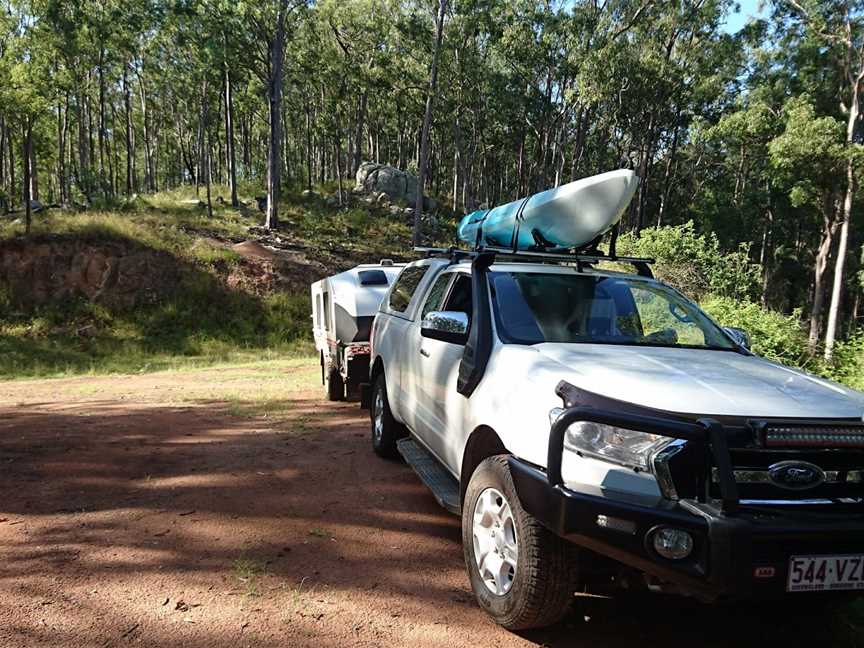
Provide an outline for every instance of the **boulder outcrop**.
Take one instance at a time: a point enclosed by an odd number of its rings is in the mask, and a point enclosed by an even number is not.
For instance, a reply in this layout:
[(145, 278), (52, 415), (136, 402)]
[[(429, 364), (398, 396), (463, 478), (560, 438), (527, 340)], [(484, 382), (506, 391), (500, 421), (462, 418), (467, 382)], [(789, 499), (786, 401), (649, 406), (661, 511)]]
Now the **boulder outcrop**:
[[(372, 162), (362, 162), (356, 174), (356, 185), (352, 190), (353, 194), (365, 194), (373, 197), (374, 202), (380, 207), (387, 208), (388, 203), (403, 203), (413, 205), (416, 200), (418, 181), (414, 174), (388, 165)], [(423, 196), (424, 210), (435, 211), (438, 205), (434, 199)]]

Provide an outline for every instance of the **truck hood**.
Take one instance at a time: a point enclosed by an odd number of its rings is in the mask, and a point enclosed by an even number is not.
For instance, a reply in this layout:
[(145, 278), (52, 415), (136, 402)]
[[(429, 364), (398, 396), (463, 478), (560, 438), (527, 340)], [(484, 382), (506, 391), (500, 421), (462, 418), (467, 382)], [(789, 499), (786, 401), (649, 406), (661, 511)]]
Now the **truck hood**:
[(550, 372), (582, 389), (616, 399), (652, 408), (678, 413), (723, 416), (802, 418), (852, 418), (861, 420), (864, 415), (864, 394), (835, 383), (760, 358), (729, 351), (585, 344), (562, 344), (546, 343), (531, 347), (543, 357), (537, 370)]

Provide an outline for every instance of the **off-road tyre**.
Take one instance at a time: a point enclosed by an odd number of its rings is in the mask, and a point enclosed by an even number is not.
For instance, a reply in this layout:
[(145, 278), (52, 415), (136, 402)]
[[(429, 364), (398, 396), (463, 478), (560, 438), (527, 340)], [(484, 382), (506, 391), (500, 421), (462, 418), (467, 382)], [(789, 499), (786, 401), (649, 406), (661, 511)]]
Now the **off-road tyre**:
[(390, 409), (387, 393), (385, 377), (383, 373), (379, 373), (373, 382), (372, 389), (370, 407), (371, 437), (373, 450), (378, 456), (389, 459), (396, 459), (400, 458), (396, 443), (400, 439), (407, 436), (407, 429), (395, 420)]
[[(575, 598), (576, 582), (576, 552), (568, 543), (545, 528), (522, 508), (513, 483), (507, 455), (495, 455), (481, 462), (470, 478), (462, 508), (462, 535), (464, 556), (472, 588), (479, 604), (498, 624), (510, 630), (521, 630), (549, 626), (561, 620), (572, 607)], [(517, 565), (510, 590), (500, 596), (488, 589), (481, 576), (474, 555), (473, 522), (476, 503), (481, 493), (490, 487), (504, 495), (512, 511), (517, 544)]]
[(324, 389), (326, 397), (330, 401), (341, 401), (345, 400), (345, 386), (344, 381), (338, 369), (332, 366), (329, 361), (324, 361), (323, 367), (324, 383)]

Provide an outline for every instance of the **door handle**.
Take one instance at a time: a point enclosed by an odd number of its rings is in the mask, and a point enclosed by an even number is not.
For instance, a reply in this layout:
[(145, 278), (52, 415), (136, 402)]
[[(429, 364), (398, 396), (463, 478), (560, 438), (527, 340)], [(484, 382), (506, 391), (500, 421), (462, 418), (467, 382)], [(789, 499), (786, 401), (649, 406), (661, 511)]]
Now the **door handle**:
[(420, 350), (420, 354), (425, 357), (430, 357), (428, 351), (424, 350), (426, 349), (421, 348)]

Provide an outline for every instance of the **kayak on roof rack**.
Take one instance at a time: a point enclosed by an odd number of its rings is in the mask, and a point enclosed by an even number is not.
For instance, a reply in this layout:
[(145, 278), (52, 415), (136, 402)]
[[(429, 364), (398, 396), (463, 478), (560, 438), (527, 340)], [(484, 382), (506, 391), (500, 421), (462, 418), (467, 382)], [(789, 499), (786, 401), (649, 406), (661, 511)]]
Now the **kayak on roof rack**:
[(458, 238), (472, 246), (510, 248), (514, 250), (547, 250), (559, 248), (579, 248), (609, 231), (619, 220), (632, 199), (639, 182), (638, 176), (631, 170), (620, 169), (582, 179), (486, 210), (479, 210), (466, 215), (458, 225)]

